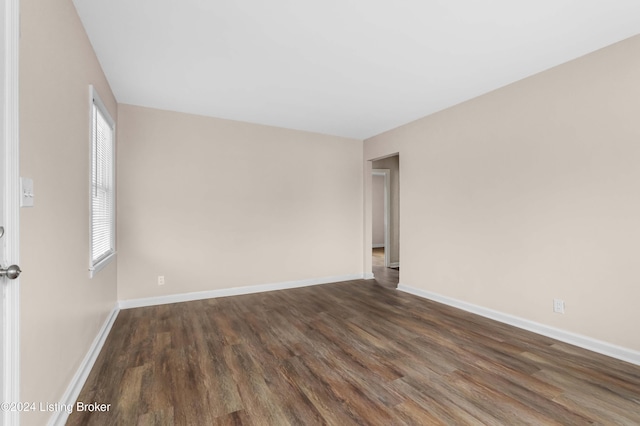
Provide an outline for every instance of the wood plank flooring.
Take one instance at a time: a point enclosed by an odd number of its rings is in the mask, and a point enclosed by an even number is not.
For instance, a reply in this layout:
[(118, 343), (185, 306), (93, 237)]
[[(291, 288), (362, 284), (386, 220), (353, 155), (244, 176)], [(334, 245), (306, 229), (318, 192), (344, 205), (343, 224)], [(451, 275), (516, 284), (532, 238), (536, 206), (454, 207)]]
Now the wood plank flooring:
[(640, 424), (640, 367), (635, 366), (404, 293), (382, 287), (370, 279), (273, 292), (126, 310), (121, 311), (102, 351), (80, 395), (79, 401), (112, 404), (109, 412), (73, 412), (67, 425), (486, 425), (636, 425)]

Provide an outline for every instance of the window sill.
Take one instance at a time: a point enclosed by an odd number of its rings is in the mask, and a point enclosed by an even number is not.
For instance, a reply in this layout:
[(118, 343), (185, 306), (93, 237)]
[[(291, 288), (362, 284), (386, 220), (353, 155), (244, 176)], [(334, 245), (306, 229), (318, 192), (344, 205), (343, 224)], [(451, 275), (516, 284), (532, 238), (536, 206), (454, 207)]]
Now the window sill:
[(117, 252), (114, 251), (114, 252), (96, 264), (89, 268), (89, 274), (90, 278), (92, 278), (101, 270), (114, 260), (116, 257)]

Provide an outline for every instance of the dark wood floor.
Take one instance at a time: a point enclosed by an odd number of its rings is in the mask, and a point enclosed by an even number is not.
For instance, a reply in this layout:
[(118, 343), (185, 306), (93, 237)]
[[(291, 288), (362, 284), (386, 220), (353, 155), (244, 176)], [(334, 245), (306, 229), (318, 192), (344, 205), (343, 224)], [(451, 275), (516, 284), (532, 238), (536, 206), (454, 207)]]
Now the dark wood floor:
[(69, 417), (68, 425), (352, 425), (461, 425), (465, 424), (510, 425), (526, 424), (537, 425), (640, 424), (640, 367), (635, 366), (404, 293), (384, 288), (371, 280), (331, 284), (281, 291), (126, 310), (121, 311), (78, 401), (112, 403), (110, 412), (75, 412)]

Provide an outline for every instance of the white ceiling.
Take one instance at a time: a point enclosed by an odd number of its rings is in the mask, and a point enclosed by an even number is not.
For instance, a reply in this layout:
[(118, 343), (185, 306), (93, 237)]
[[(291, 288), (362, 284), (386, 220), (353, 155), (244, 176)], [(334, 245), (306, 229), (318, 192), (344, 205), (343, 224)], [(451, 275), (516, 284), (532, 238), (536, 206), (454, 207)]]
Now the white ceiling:
[(367, 138), (640, 33), (640, 1), (632, 0), (215, 0), (73, 0), (118, 102), (363, 139)]

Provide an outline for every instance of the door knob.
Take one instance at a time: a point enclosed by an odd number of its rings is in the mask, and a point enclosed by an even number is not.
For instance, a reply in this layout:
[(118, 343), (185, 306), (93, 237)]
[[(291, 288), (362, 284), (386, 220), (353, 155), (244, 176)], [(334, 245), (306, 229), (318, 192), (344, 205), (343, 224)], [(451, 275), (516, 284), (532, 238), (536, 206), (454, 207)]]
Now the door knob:
[(12, 265), (5, 269), (0, 266), (0, 277), (6, 276), (9, 279), (17, 279), (21, 272), (22, 272), (18, 265)]

